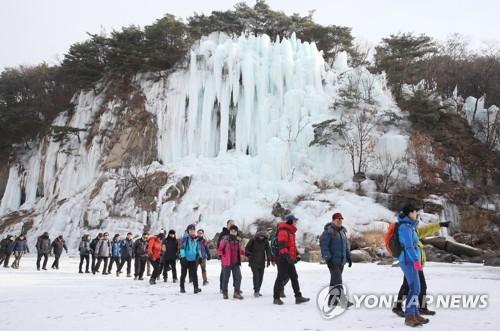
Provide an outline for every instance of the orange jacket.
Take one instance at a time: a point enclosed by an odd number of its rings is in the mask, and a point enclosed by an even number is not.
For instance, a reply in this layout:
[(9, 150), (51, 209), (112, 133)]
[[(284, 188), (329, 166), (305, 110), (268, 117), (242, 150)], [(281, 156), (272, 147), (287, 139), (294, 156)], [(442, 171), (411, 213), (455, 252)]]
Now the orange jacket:
[(149, 240), (147, 251), (150, 258), (154, 261), (158, 260), (161, 257), (162, 253), (162, 242), (158, 237), (154, 236), (152, 236)]

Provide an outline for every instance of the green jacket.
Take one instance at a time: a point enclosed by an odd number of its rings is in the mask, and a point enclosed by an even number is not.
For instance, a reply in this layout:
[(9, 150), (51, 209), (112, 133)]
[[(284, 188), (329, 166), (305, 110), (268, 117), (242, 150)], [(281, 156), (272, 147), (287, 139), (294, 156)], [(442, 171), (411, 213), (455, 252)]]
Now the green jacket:
[(421, 239), (431, 236), (435, 235), (439, 230), (440, 228), (440, 224), (438, 223), (431, 223), (433, 224), (428, 224), (417, 228), (417, 231), (419, 239), (418, 246), (420, 247), (421, 253), (421, 261), (422, 265), (425, 264), (426, 260), (426, 256), (424, 246), (422, 242), (421, 243)]

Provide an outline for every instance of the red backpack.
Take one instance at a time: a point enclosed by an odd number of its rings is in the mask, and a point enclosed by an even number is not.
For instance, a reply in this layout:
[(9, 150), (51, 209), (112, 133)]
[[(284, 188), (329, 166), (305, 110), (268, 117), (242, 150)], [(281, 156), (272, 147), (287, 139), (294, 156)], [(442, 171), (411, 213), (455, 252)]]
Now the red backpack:
[(384, 242), (386, 250), (388, 254), (389, 255), (393, 257), (398, 258), (402, 251), (402, 246), (399, 240), (399, 222), (395, 222), (390, 224), (385, 234), (384, 235)]

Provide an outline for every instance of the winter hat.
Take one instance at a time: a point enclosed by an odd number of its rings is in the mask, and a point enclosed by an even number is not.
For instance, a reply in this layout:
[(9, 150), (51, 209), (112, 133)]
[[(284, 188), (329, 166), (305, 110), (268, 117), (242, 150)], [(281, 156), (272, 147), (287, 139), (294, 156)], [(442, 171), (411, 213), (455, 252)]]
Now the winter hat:
[(233, 230), (238, 231), (238, 227), (236, 225), (232, 225), (229, 229), (229, 231)]
[(337, 212), (338, 213), (334, 213), (332, 217), (333, 220), (339, 219), (343, 220), (343, 218), (342, 214)]
[(293, 214), (290, 214), (285, 217), (285, 219), (286, 223), (291, 224), (295, 221), (298, 221), (298, 217), (297, 219)]
[(170, 231), (169, 229), (168, 235), (174, 234), (175, 236), (175, 230), (171, 229)]
[(189, 226), (188, 224), (187, 231), (193, 230), (197, 229), (196, 228), (194, 224), (190, 224)]
[(162, 232), (160, 233), (159, 233), (157, 237), (161, 240), (163, 240), (165, 238), (165, 234)]

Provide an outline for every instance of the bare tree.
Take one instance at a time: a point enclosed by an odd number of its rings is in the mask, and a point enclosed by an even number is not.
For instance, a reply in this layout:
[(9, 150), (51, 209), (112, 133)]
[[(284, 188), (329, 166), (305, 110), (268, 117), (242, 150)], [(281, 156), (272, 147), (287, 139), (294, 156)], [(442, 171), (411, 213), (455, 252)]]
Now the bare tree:
[(376, 154), (375, 158), (377, 166), (381, 172), (381, 174), (377, 180), (377, 184), (382, 192), (388, 193), (391, 188), (398, 182), (402, 173), (404, 172), (408, 165), (408, 156), (406, 152), (404, 155), (398, 156), (394, 156), (386, 147)]

